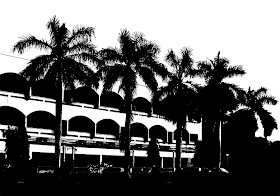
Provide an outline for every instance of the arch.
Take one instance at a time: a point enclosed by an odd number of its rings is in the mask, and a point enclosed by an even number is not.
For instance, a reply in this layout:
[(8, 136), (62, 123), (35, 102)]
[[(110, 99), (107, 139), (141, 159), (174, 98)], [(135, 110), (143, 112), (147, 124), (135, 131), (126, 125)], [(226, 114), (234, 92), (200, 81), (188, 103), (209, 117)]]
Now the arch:
[(27, 117), (27, 127), (34, 128), (45, 129), (49, 129), (54, 130), (55, 126), (55, 116), (52, 114), (48, 112), (44, 111), (37, 111), (30, 113)]
[[(182, 132), (182, 141), (185, 141), (187, 145), (188, 143), (189, 145), (189, 133), (185, 128)], [(177, 128), (174, 132), (174, 137), (175, 141), (177, 138), (177, 131), (178, 133)]]
[(90, 118), (83, 116), (75, 116), (69, 120), (69, 129), (67, 130), (72, 131), (83, 132), (90, 133), (92, 138), (93, 137), (95, 136), (95, 124)]
[(131, 137), (140, 137), (144, 139), (144, 141), (148, 141), (148, 129), (144, 124), (140, 123), (135, 123), (131, 124)]
[(75, 90), (74, 89), (73, 98), (73, 102), (77, 102), (82, 103), (94, 105), (97, 109), (99, 102), (99, 95), (94, 90), (89, 87), (83, 86), (84, 87), (80, 87)]
[(1, 106), (0, 109), (0, 124), (5, 125), (9, 125), (20, 126), (24, 125), (25, 127), (25, 116), (22, 112), (15, 108), (8, 106)]
[(32, 89), (31, 94), (34, 96), (44, 97), (45, 98), (56, 99), (55, 88), (52, 88), (52, 85), (50, 83), (43, 79), (37, 81), (32, 85)]
[(124, 105), (124, 101), (120, 95), (114, 92), (110, 91), (111, 92), (104, 92), (101, 94), (100, 101), (100, 106), (110, 107), (115, 108), (121, 110), (123, 109)]
[(149, 130), (149, 137), (151, 138), (155, 137), (159, 139), (162, 139), (165, 144), (167, 141), (167, 131), (163, 126), (159, 125), (156, 125), (152, 127)]
[(0, 75), (0, 91), (5, 91), (9, 92), (18, 93), (25, 95), (27, 95), (29, 92), (29, 85), (27, 80), (18, 74), (9, 72), (8, 73), (4, 73)]
[(101, 134), (106, 134), (115, 136), (116, 139), (120, 138), (119, 137), (120, 127), (114, 120), (108, 119), (104, 119), (100, 121), (99, 121), (96, 126), (96, 133)]
[(133, 110), (136, 111), (143, 112), (149, 114), (151, 113), (151, 103), (146, 99), (142, 97), (138, 97), (134, 99), (132, 105)]

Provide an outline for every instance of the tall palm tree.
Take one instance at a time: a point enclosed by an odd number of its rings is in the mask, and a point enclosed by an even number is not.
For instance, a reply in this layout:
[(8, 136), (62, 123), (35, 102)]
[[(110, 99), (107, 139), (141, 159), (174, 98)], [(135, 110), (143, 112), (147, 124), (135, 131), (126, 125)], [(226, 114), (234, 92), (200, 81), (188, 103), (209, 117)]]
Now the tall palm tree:
[(177, 171), (180, 171), (181, 167), (181, 151), (182, 135), (182, 131), (186, 131), (186, 126), (187, 118), (188, 116), (188, 120), (193, 120), (196, 107), (194, 101), (197, 96), (200, 86), (190, 80), (197, 75), (199, 73), (194, 68), (194, 61), (192, 57), (192, 49), (188, 48), (183, 48), (181, 51), (182, 58), (178, 58), (172, 49), (170, 49), (165, 57), (165, 61), (170, 65), (173, 71), (169, 73), (167, 85), (160, 88), (158, 94), (159, 101), (161, 101), (164, 105), (164, 109), (160, 112), (165, 118), (175, 124), (177, 128), (176, 131), (176, 157), (175, 166)]
[(216, 168), (220, 167), (220, 160), (221, 156), (220, 145), (220, 128), (222, 120), (225, 116), (226, 112), (234, 110), (239, 107), (239, 101), (244, 95), (243, 90), (234, 84), (225, 82), (224, 80), (230, 78), (243, 75), (246, 73), (241, 66), (229, 66), (230, 61), (226, 58), (220, 56), (220, 51), (217, 55), (213, 60), (208, 59), (207, 61), (199, 61), (197, 65), (200, 71), (199, 75), (205, 79), (206, 85), (202, 91), (203, 103), (203, 121), (202, 119), (203, 127), (203, 135), (205, 135), (204, 140), (210, 144), (213, 148), (213, 159), (216, 160)]
[(56, 168), (56, 172), (60, 180), (61, 154), (60, 155), (61, 144), (62, 122), (62, 111), (63, 89), (74, 89), (77, 82), (81, 85), (98, 87), (98, 78), (90, 67), (82, 63), (89, 62), (93, 63), (97, 62), (95, 46), (90, 43), (93, 35), (94, 37), (94, 28), (90, 27), (78, 26), (73, 29), (72, 32), (66, 28), (65, 23), (61, 24), (55, 15), (46, 25), (48, 30), (49, 30), (50, 40), (38, 39), (35, 36), (29, 35), (23, 37), (13, 46), (12, 51), (21, 53), (22, 55), (27, 49), (34, 48), (47, 51), (48, 53), (44, 55), (40, 55), (30, 61), (27, 66), (20, 74), (26, 78), (31, 84), (36, 81), (42, 79), (46, 80), (51, 87), (56, 89), (56, 115), (55, 138), (55, 152), (57, 159)]
[(164, 79), (167, 75), (167, 70), (164, 65), (158, 62), (157, 57), (160, 51), (159, 46), (145, 39), (144, 34), (137, 32), (132, 34), (126, 29), (120, 31), (118, 39), (120, 44), (120, 48), (109, 47), (100, 51), (100, 57), (106, 63), (101, 66), (98, 66), (98, 70), (103, 73), (103, 91), (110, 91), (117, 82), (120, 82), (119, 91), (124, 92), (125, 110), (126, 115), (125, 126), (125, 134), (123, 134), (125, 142), (124, 149), (126, 160), (125, 172), (129, 178), (130, 176), (130, 128), (133, 117), (132, 112), (132, 103), (133, 97), (136, 91), (137, 83), (137, 79), (141, 78), (150, 90), (152, 98), (158, 87), (156, 76), (160, 76)]
[(270, 105), (276, 105), (278, 101), (276, 99), (274, 96), (267, 94), (268, 89), (264, 87), (262, 87), (256, 90), (254, 90), (249, 87), (250, 88), (246, 91), (245, 98), (245, 102), (243, 103), (246, 109), (250, 111), (252, 115), (258, 115), (259, 118), (262, 124), (264, 131), (264, 136), (267, 140), (267, 137), (271, 135), (273, 130), (277, 129), (277, 125), (276, 121), (269, 111), (267, 111), (264, 107), (265, 104)]

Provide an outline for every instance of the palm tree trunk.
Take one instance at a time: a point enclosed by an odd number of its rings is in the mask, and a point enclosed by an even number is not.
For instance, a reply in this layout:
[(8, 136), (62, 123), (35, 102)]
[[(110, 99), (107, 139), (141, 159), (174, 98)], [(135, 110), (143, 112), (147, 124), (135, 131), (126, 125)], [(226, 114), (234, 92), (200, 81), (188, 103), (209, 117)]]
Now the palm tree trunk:
[(56, 95), (57, 93), (56, 106), (56, 119), (55, 138), (55, 153), (57, 160), (55, 169), (57, 180), (60, 180), (61, 178), (61, 153), (60, 151), (61, 147), (61, 143), (62, 125), (62, 102), (63, 92), (62, 75), (61, 70), (60, 68), (58, 75), (58, 85), (56, 91), (57, 89)]
[(131, 160), (130, 155), (130, 131), (132, 116), (132, 101), (128, 98), (126, 98), (126, 113), (125, 130), (126, 131), (125, 138), (125, 156), (126, 164), (124, 170), (124, 171), (127, 175), (128, 178), (130, 178), (130, 164)]
[(176, 153), (175, 164), (176, 172), (179, 172), (181, 169), (181, 151), (182, 135), (182, 127), (180, 123), (177, 123), (177, 130), (176, 145)]

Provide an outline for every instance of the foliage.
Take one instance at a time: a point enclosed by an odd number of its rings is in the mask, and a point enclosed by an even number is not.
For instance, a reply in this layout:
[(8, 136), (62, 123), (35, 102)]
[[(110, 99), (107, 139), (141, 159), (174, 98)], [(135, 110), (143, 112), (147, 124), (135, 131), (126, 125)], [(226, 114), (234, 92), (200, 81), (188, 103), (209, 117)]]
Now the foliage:
[(96, 165), (90, 164), (88, 165), (88, 169), (89, 173), (97, 173), (102, 174), (103, 171), (108, 168), (112, 168), (113, 166), (114, 165), (110, 165), (106, 163), (101, 162), (103, 163)]
[(5, 163), (6, 167), (20, 167), (27, 163), (29, 159), (29, 148), (28, 137), (25, 126), (18, 126), (20, 127), (14, 126), (8, 126), (8, 129), (3, 131), (3, 136), (6, 137), (6, 145), (5, 150), (6, 154)]
[[(262, 87), (256, 90), (253, 90), (249, 87), (245, 94), (245, 98), (243, 102), (242, 103), (248, 110), (252, 111), (252, 115), (253, 115), (257, 114), (259, 117), (261, 121), (262, 125), (264, 129), (264, 137), (270, 136), (273, 130), (277, 129), (277, 125), (276, 121), (273, 117), (270, 112), (267, 111), (264, 107), (264, 105), (276, 105), (278, 101), (277, 102), (276, 98), (268, 94), (267, 93), (268, 89), (264, 87)], [(255, 123), (257, 124), (257, 120)]]

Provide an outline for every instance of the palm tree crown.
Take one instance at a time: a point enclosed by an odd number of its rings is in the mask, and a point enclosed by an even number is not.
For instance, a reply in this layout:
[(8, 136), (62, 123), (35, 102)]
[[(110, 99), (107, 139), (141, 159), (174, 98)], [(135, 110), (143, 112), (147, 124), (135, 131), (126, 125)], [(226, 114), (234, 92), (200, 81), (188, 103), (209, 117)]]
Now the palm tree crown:
[(257, 90), (253, 90), (249, 87), (250, 88), (246, 91), (244, 105), (248, 110), (252, 111), (255, 116), (256, 113), (259, 117), (263, 126), (264, 130), (264, 137), (270, 136), (273, 130), (277, 129), (277, 125), (276, 121), (273, 117), (270, 112), (267, 111), (264, 107), (265, 104), (270, 105), (276, 105), (278, 101), (277, 102), (276, 98), (271, 95), (267, 94), (268, 89), (264, 87), (262, 87)]
[(94, 63), (97, 62), (95, 46), (90, 43), (93, 35), (94, 37), (94, 28), (90, 27), (78, 26), (71, 31), (66, 28), (65, 23), (61, 25), (55, 15), (46, 25), (48, 30), (49, 30), (50, 40), (38, 39), (31, 35), (24, 36), (13, 46), (12, 51), (21, 53), (22, 55), (27, 49), (34, 48), (48, 51), (48, 54), (38, 56), (30, 61), (25, 69), (21, 73), (21, 75), (31, 82), (36, 81), (40, 79), (44, 79), (53, 84), (57, 84), (59, 80), (59, 70), (61, 70), (62, 81), (66, 89), (71, 89), (75, 88), (75, 82), (78, 82), (83, 85), (98, 87), (98, 79), (91, 68), (81, 63), (84, 62), (90, 62)]

